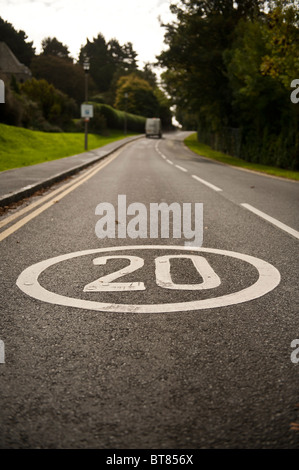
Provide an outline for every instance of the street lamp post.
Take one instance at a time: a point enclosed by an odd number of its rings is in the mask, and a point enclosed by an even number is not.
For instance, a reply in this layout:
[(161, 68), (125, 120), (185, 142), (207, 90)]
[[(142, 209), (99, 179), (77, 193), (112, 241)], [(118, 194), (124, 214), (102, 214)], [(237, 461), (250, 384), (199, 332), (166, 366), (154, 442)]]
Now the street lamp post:
[[(89, 58), (87, 57), (85, 57), (84, 61), (83, 66), (85, 73), (85, 101), (87, 105), (88, 99), (88, 72), (90, 67)], [(88, 124), (89, 118), (85, 118), (85, 150), (89, 149), (88, 148)]]

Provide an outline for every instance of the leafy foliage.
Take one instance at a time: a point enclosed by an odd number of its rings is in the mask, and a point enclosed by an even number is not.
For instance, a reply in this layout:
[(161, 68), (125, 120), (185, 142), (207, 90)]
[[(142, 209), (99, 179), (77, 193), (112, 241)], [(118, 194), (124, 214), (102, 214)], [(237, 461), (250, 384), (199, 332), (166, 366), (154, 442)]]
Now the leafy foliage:
[[(144, 74), (141, 72), (123, 76), (118, 80), (116, 94), (115, 107), (121, 110), (125, 110), (131, 113), (141, 115), (147, 117), (159, 117), (162, 121), (162, 125), (164, 129), (171, 127), (172, 115), (170, 108), (170, 102), (162, 90), (157, 87), (154, 80), (147, 67)], [(142, 77), (148, 75), (154, 87)]]
[(34, 56), (35, 52), (35, 48), (33, 46), (33, 42), (27, 42), (27, 36), (24, 31), (20, 30), (18, 31), (14, 28), (12, 24), (4, 20), (0, 16), (0, 41), (5, 42), (15, 55), (21, 63), (25, 64), (26, 66), (30, 66), (31, 61)]
[[(78, 118), (79, 105), (85, 100), (86, 83), (88, 83), (88, 97), (98, 104), (107, 104), (119, 106), (120, 112), (110, 107), (96, 108), (95, 115), (89, 126), (97, 132), (103, 132), (110, 128), (123, 128), (126, 118), (128, 130), (144, 132), (145, 116), (160, 116), (166, 126), (170, 126), (172, 118), (169, 101), (157, 85), (157, 80), (151, 64), (147, 63), (142, 71), (137, 68), (137, 55), (131, 42), (122, 45), (114, 38), (107, 42), (101, 33), (81, 47), (78, 63), (74, 63), (68, 48), (55, 37), (47, 37), (42, 40), (42, 54), (36, 55), (31, 43), (26, 42), (27, 36), (23, 31), (17, 32), (11, 25), (0, 18), (0, 39), (7, 43), (19, 60), (30, 66), (34, 79), (27, 81), (22, 85), (18, 84), (15, 77), (11, 77), (11, 83), (6, 82), (7, 98), (5, 106), (1, 110), (0, 122), (44, 130), (65, 130), (70, 128), (71, 118)], [(83, 69), (83, 64), (87, 56), (89, 58), (90, 68), (87, 74)], [(128, 102), (124, 98), (123, 93), (125, 89), (130, 95)]]
[(79, 61), (82, 66), (86, 55), (90, 61), (90, 74), (94, 81), (99, 92), (107, 92), (109, 89), (115, 73), (121, 71), (124, 73), (137, 69), (136, 58), (138, 54), (134, 51), (131, 43), (127, 43), (121, 46), (117, 40), (113, 39), (107, 42), (102, 34), (97, 34), (99, 35), (90, 42), (87, 38), (87, 43), (80, 49)]
[[(117, 110), (108, 105), (102, 104), (94, 103), (94, 123), (91, 119), (91, 129), (95, 132), (100, 132), (107, 127), (107, 128), (112, 129), (124, 129), (126, 119), (127, 130), (134, 132), (138, 132), (143, 133), (145, 128), (145, 117), (136, 115), (131, 113), (126, 113), (123, 111)], [(97, 121), (98, 123), (101, 118), (101, 126), (104, 122), (104, 128), (97, 127)]]
[(42, 40), (42, 48), (43, 52), (42, 53), (43, 55), (61, 57), (59, 58), (67, 59), (72, 61), (72, 60), (69, 55), (69, 51), (67, 46), (64, 45), (54, 37), (55, 38), (48, 37)]
[(267, 46), (267, 52), (263, 58), (261, 65), (261, 71), (263, 75), (271, 77), (281, 82), (287, 89), (294, 77), (299, 77), (299, 35), (298, 31), (299, 21), (299, 9), (295, 7), (295, 2), (277, 2), (272, 11), (269, 12), (267, 19), (267, 28), (264, 28), (264, 35)]
[[(199, 139), (215, 148), (252, 161), (297, 169), (299, 164), (298, 129), (298, 109), (290, 100), (290, 81), (299, 76), (298, 63), (298, 6), (294, 6), (297, 2), (275, 0), (268, 2), (249, 0), (244, 2), (203, 0), (182, 0), (178, 4), (171, 7), (177, 18), (172, 24), (164, 25), (166, 29), (165, 39), (168, 49), (162, 52), (158, 58), (160, 64), (166, 69), (162, 76), (168, 91), (177, 110), (177, 118), (184, 124), (196, 123)], [(268, 11), (263, 8), (267, 3)]]
[(75, 113), (77, 109), (75, 102), (58, 90), (55, 89), (53, 85), (49, 84), (46, 80), (41, 80), (31, 79), (20, 85), (20, 89), (27, 97), (38, 105), (42, 112), (44, 118), (51, 123), (62, 126), (62, 127), (67, 124)]
[(121, 77), (118, 82), (117, 94), (116, 95), (115, 107), (121, 110), (126, 110), (131, 113), (142, 115), (148, 117), (156, 116), (158, 113), (158, 101), (151, 86), (148, 82), (134, 74), (129, 74), (131, 75)]
[[(75, 100), (78, 104), (83, 102), (85, 98), (85, 74), (83, 68), (78, 64), (73, 64), (72, 61), (66, 59), (58, 56), (48, 55), (42, 54), (33, 58), (31, 68), (32, 72), (35, 78), (40, 79), (44, 79), (55, 86), (55, 87)], [(89, 85), (89, 90), (91, 94), (95, 92), (96, 87), (91, 77), (88, 77)]]

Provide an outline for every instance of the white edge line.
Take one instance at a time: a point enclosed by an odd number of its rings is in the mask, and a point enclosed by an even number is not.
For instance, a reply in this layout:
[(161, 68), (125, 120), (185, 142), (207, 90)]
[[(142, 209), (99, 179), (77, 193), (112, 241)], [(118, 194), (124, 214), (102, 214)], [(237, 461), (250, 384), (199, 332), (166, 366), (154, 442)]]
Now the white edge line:
[(203, 184), (204, 184), (214, 190), (220, 192), (218, 191), (222, 191), (223, 190), (218, 187), (202, 179), (195, 175), (192, 175), (192, 179), (193, 178), (197, 180)]
[(240, 205), (264, 219), (276, 226), (282, 230), (290, 234), (296, 238), (299, 239), (299, 232), (274, 218), (257, 209), (249, 204), (245, 203), (241, 203)]

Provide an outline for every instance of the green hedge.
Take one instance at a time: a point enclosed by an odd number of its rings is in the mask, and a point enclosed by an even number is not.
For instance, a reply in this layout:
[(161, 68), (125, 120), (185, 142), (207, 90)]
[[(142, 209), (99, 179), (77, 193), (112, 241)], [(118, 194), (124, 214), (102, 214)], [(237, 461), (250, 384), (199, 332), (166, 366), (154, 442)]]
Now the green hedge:
[(102, 132), (105, 128), (112, 129), (124, 129), (125, 125), (125, 115), (127, 120), (127, 130), (132, 132), (143, 133), (145, 132), (145, 124), (146, 118), (142, 116), (134, 115), (123, 111), (117, 110), (106, 104), (92, 103), (94, 107), (94, 117), (90, 122), (92, 129), (96, 132)]

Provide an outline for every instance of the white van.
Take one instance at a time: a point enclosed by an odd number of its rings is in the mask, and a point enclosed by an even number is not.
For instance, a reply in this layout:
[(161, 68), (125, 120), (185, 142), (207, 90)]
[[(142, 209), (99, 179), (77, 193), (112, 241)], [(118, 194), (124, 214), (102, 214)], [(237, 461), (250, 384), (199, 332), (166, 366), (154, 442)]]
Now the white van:
[(146, 120), (145, 131), (146, 137), (157, 136), (160, 138), (162, 137), (161, 122), (160, 118), (149, 118), (147, 119)]

